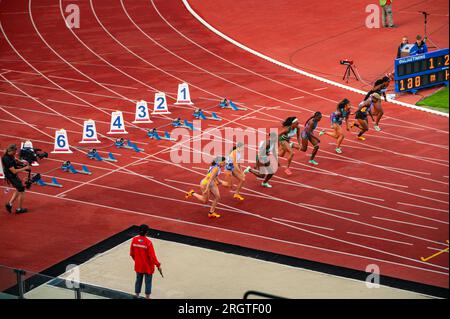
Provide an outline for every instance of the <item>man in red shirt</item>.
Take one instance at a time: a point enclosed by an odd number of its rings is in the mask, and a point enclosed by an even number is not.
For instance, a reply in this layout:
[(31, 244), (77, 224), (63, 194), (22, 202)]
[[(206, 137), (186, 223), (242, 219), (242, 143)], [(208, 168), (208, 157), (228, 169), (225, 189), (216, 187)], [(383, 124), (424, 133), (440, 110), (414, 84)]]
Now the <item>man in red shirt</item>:
[(152, 244), (150, 240), (146, 235), (149, 229), (147, 225), (144, 224), (139, 227), (139, 235), (132, 239), (130, 250), (130, 255), (135, 263), (134, 269), (136, 273), (136, 278), (135, 289), (136, 297), (138, 297), (141, 292), (143, 280), (145, 276), (145, 294), (147, 299), (150, 299), (152, 284), (152, 278), (156, 264), (156, 266), (162, 275), (162, 271), (161, 264), (157, 258)]

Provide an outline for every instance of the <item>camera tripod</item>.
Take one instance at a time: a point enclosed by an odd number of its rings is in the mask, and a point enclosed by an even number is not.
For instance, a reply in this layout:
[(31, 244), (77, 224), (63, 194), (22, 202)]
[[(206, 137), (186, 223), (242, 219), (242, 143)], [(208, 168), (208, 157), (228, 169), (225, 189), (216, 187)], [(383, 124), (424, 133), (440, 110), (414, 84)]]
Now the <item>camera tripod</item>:
[(347, 67), (343, 77), (343, 80), (347, 80), (346, 81), (347, 84), (351, 75), (352, 72), (358, 82), (359, 80), (359, 78), (355, 72), (351, 64), (347, 64)]
[[(430, 14), (424, 11), (420, 11), (420, 13), (422, 13), (424, 17), (424, 42), (427, 43), (428, 48), (438, 48), (436, 44), (428, 37), (427, 29), (428, 17)], [(428, 45), (429, 42), (432, 45)]]

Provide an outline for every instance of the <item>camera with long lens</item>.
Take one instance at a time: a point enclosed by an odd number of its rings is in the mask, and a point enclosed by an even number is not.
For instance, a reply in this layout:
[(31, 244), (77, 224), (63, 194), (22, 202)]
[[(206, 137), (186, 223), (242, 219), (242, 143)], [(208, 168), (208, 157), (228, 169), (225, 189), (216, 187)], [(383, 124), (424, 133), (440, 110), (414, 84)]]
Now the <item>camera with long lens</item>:
[(48, 158), (48, 153), (44, 152), (40, 149), (36, 149), (27, 147), (25, 147), (20, 150), (19, 157), (22, 160), (27, 162), (31, 165), (36, 162), (44, 158)]
[[(23, 162), (19, 162), (19, 166), (25, 167), (26, 166), (25, 162), (31, 166), (35, 163), (44, 158), (48, 158), (48, 153), (43, 151), (40, 149), (36, 149), (32, 147), (30, 142), (26, 141), (23, 145), (19, 153), (19, 159)], [(28, 172), (28, 176), (25, 181), (25, 185), (26, 189), (30, 189), (32, 185), (42, 178), (39, 173), (32, 175), (30, 169), (26, 172)]]
[(353, 61), (348, 59), (343, 59), (345, 60), (340, 60), (340, 64), (343, 65), (353, 65), (354, 62)]

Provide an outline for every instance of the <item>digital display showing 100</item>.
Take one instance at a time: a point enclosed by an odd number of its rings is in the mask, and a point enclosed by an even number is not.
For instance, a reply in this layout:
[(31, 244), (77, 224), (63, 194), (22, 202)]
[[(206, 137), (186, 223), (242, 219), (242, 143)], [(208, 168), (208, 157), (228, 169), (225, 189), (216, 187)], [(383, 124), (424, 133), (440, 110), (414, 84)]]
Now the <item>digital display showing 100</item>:
[(396, 92), (403, 92), (410, 91), (414, 92), (422, 88), (428, 87), (444, 83), (448, 85), (449, 77), (449, 49), (444, 49), (419, 55), (406, 57), (395, 60), (395, 86)]

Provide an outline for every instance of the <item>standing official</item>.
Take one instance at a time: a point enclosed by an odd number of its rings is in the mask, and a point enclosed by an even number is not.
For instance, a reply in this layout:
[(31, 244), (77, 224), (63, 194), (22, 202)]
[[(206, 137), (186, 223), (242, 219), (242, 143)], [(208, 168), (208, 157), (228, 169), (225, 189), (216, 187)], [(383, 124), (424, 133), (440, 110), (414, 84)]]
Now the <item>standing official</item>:
[(147, 299), (150, 299), (150, 297), (152, 286), (152, 278), (156, 264), (156, 266), (161, 274), (162, 276), (162, 270), (161, 265), (156, 256), (153, 245), (149, 238), (145, 236), (150, 228), (144, 224), (139, 227), (139, 235), (132, 239), (130, 250), (130, 255), (135, 263), (134, 269), (136, 273), (135, 291), (136, 297), (139, 297), (142, 287), (143, 280), (145, 277), (145, 294)]
[(393, 0), (380, 0), (380, 5), (382, 9), (382, 21), (383, 27), (388, 28), (392, 28), (396, 27), (394, 24), (393, 19), (392, 8), (392, 4)]

